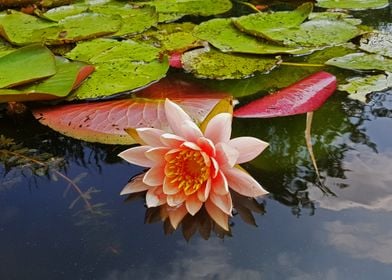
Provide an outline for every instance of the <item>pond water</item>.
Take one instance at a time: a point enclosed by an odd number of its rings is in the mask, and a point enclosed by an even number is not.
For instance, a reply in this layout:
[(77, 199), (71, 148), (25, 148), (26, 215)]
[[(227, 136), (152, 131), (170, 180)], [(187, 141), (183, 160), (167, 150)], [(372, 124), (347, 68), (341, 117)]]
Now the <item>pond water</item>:
[[(372, 94), (367, 105), (350, 99), (343, 92), (336, 92), (321, 109), (315, 112), (312, 127), (313, 148), (321, 176), (318, 180), (307, 151), (304, 135), (306, 115), (271, 119), (235, 119), (233, 135), (251, 135), (269, 142), (270, 148), (256, 159), (244, 166), (271, 194), (256, 201), (238, 197), (236, 214), (231, 220), (231, 233), (226, 234), (218, 230), (196, 232), (202, 216), (195, 220), (187, 219), (182, 228), (172, 232), (161, 222), (154, 211), (147, 212), (142, 199), (121, 197), (119, 193), (131, 177), (142, 170), (121, 160), (116, 155), (127, 147), (92, 144), (65, 137), (41, 125), (29, 115), (15, 118), (0, 110), (0, 134), (37, 151), (50, 153), (54, 157), (64, 158), (56, 178), (32, 175), (28, 168), (14, 168), (2, 162), (0, 166), (0, 279), (87, 279), (110, 280), (143, 279), (392, 279), (392, 90)], [(362, 15), (366, 23), (387, 31), (392, 31), (391, 12), (387, 9), (379, 12), (385, 17), (375, 17), (372, 11)], [(74, 179), (82, 192), (93, 190), (88, 201), (99, 213), (94, 215), (83, 210), (86, 202), (81, 200), (75, 188), (69, 188), (66, 178)]]

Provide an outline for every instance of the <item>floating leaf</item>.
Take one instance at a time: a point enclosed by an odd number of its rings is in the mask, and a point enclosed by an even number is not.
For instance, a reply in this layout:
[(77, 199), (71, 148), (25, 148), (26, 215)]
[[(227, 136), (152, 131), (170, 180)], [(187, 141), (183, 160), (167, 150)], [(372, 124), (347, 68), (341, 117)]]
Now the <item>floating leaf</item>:
[(362, 33), (359, 28), (351, 24), (344, 21), (329, 20), (325, 19), (321, 19), (319, 20), (312, 20), (304, 23), (297, 27), (289, 28), (284, 28), (277, 30), (270, 30), (263, 33), (263, 37), (264, 37), (270, 40), (282, 43), (288, 46), (294, 46), (298, 45), (310, 47), (337, 45), (349, 41)]
[(369, 9), (377, 9), (386, 7), (390, 4), (388, 0), (317, 0), (317, 6), (325, 8), (338, 9), (364, 10)]
[(59, 21), (69, 16), (71, 16), (79, 14), (88, 10), (89, 7), (90, 6), (84, 3), (76, 3), (78, 4), (68, 5), (62, 6), (50, 9), (41, 15), (43, 16), (41, 17), (54, 21)]
[(180, 23), (162, 24), (157, 26), (156, 30), (152, 30), (145, 32), (141, 34), (137, 37), (132, 39), (142, 42), (148, 43), (160, 49), (164, 52), (182, 52), (195, 47), (202, 46), (202, 41), (197, 38), (192, 34), (195, 24), (188, 22)]
[(271, 13), (264, 12), (256, 13), (244, 16), (237, 18), (233, 18), (233, 22), (240, 30), (248, 33), (255, 36), (264, 37), (264, 33), (269, 31), (273, 31), (295, 27), (299, 26), (308, 16), (311, 12), (313, 7), (312, 3), (308, 2), (303, 4), (293, 11), (282, 11)]
[(264, 118), (286, 116), (305, 113), (317, 110), (336, 89), (336, 77), (326, 72), (320, 71), (294, 84), (275, 93), (253, 101), (239, 108), (234, 111), (234, 116), (244, 118)]
[(230, 10), (232, 7), (231, 1), (227, 0), (184, 0), (180, 1), (176, 0), (156, 0), (148, 2), (143, 2), (140, 4), (150, 5), (155, 7), (158, 13), (190, 15), (210, 16), (224, 13)]
[[(168, 61), (165, 57), (161, 59), (159, 49), (153, 47), (147, 44), (138, 43), (132, 40), (128, 40), (120, 42), (114, 40), (100, 39), (78, 44), (76, 48), (66, 55), (69, 58), (93, 63), (96, 67), (96, 71), (77, 89), (72, 97), (76, 99), (89, 99), (93, 98), (106, 97), (119, 93), (131, 91), (149, 84), (164, 77), (169, 67)], [(105, 79), (109, 83), (102, 83)]]
[(360, 41), (360, 49), (371, 53), (375, 53), (378, 54), (392, 58), (392, 35), (388, 33), (376, 32), (372, 32), (363, 35)]
[(326, 62), (326, 64), (346, 69), (355, 70), (381, 70), (385, 71), (392, 72), (392, 59), (376, 54), (358, 53), (349, 54), (344, 56), (331, 59)]
[(366, 102), (366, 95), (373, 92), (382, 91), (392, 87), (392, 73), (387, 72), (386, 74), (373, 75), (364, 77), (355, 77), (347, 80), (348, 84), (343, 84), (338, 87), (339, 90), (348, 92), (350, 98), (358, 100), (362, 102)]
[(0, 38), (0, 57), (4, 56), (14, 51), (16, 49), (11, 46), (11, 45)]
[(25, 86), (19, 87), (16, 89), (0, 89), (0, 102), (19, 101), (17, 102), (27, 101), (46, 100), (62, 98), (67, 96), (71, 91), (73, 89), (79, 86), (82, 81), (94, 71), (94, 67), (81, 62), (71, 62), (64, 58), (56, 57), (56, 74), (48, 78), (33, 84), (29, 84)]
[(186, 71), (193, 73), (196, 77), (216, 79), (236, 79), (250, 77), (256, 72), (267, 72), (274, 68), (281, 60), (277, 58), (256, 57), (251, 55), (231, 54), (223, 53), (212, 49), (208, 51), (201, 49), (196, 49), (198, 50), (189, 51), (183, 54), (181, 59), (183, 67)]
[(49, 27), (57, 25), (55, 23), (51, 22), (20, 12), (12, 10), (0, 13), (0, 32), (3, 37), (8, 41), (13, 44), (18, 45), (24, 45), (41, 42), (41, 33), (37, 31)]
[(137, 7), (135, 8), (130, 5), (117, 2), (111, 2), (101, 5), (93, 5), (88, 9), (91, 11), (99, 14), (112, 15), (117, 15), (121, 16), (122, 22), (121, 28), (112, 36), (120, 36), (140, 33), (157, 24), (158, 20), (158, 15), (155, 11), (155, 7)]
[(55, 65), (54, 56), (48, 48), (38, 45), (31, 45), (16, 50), (0, 58), (0, 88), (10, 87), (26, 83), (53, 75), (56, 73), (56, 69)]
[(347, 13), (334, 11), (335, 12), (320, 12), (310, 13), (308, 19), (311, 20), (318, 20), (322, 19), (333, 20), (344, 21), (350, 24), (354, 25), (358, 25), (362, 23), (362, 19), (355, 18), (351, 15)]
[(33, 35), (37, 33), (44, 39), (46, 44), (59, 44), (72, 42), (94, 38), (115, 33), (119, 30), (122, 24), (121, 16), (117, 15), (106, 15), (94, 13), (83, 13), (73, 16), (67, 17), (59, 21), (57, 25), (35, 31)]
[(194, 35), (203, 40), (207, 41), (217, 48), (224, 52), (235, 52), (257, 54), (276, 54), (281, 53), (300, 54), (309, 53), (310, 49), (305, 49), (301, 47), (288, 47), (269, 44), (255, 37), (245, 34), (237, 29), (232, 23), (232, 19), (213, 19), (202, 23), (194, 29)]
[(131, 144), (136, 142), (125, 132), (125, 128), (150, 127), (168, 129), (168, 126), (163, 107), (165, 98), (170, 98), (179, 104), (197, 123), (201, 123), (209, 114), (212, 109), (222, 100), (226, 100), (227, 110), (231, 109), (231, 96), (217, 92), (212, 92), (195, 84), (190, 83), (177, 79), (175, 80), (165, 80), (159, 83), (153, 85), (138, 93), (137, 98), (90, 103), (75, 104), (37, 109), (33, 111), (34, 115), (40, 122), (65, 135), (86, 141), (110, 144)]

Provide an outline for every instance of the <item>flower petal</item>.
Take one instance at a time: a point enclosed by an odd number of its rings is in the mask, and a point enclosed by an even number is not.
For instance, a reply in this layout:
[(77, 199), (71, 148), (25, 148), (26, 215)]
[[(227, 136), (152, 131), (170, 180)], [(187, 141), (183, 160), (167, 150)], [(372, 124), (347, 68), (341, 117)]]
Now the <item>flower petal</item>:
[(183, 203), (186, 200), (187, 196), (183, 193), (185, 192), (181, 191), (176, 194), (172, 195), (167, 195), (167, 203), (169, 206), (176, 207)]
[(164, 164), (165, 162), (165, 156), (170, 150), (170, 148), (164, 147), (161, 147), (157, 148), (152, 148), (145, 152), (145, 156), (152, 161), (155, 162), (156, 165), (160, 163)]
[(165, 178), (163, 184), (163, 192), (168, 195), (173, 195), (179, 192), (181, 190), (178, 187), (178, 182), (171, 183), (170, 178), (166, 177)]
[(140, 138), (148, 145), (154, 147), (158, 147), (163, 145), (161, 141), (160, 140), (160, 136), (166, 132), (162, 130), (154, 128), (137, 128), (136, 130)]
[(150, 186), (160, 186), (163, 184), (165, 176), (164, 171), (164, 166), (162, 165), (158, 165), (149, 169), (146, 173), (143, 179), (143, 183), (144, 183)]
[(149, 186), (143, 183), (143, 179), (144, 173), (131, 178), (133, 179), (124, 187), (120, 193), (120, 195), (125, 195), (134, 193), (139, 192), (145, 191), (151, 188), (151, 186)]
[(211, 188), (211, 179), (208, 179), (204, 187), (205, 188), (200, 188), (197, 193), (198, 198), (201, 202), (205, 202), (209, 196)]
[(166, 200), (166, 195), (163, 194), (161, 186), (157, 186), (159, 187), (155, 187), (148, 190), (146, 194), (146, 201), (147, 207), (156, 207), (165, 204)]
[(201, 137), (197, 139), (197, 145), (207, 154), (211, 157), (214, 157), (216, 154), (216, 152), (214, 144), (210, 139), (203, 137)]
[(267, 194), (268, 192), (264, 189), (261, 186), (256, 180), (245, 171), (237, 168), (230, 168), (232, 169), (225, 170), (224, 173), (227, 179), (230, 188), (242, 195), (250, 197), (255, 197)]
[(161, 142), (168, 147), (177, 148), (181, 146), (186, 140), (183, 138), (179, 136), (170, 133), (166, 133), (162, 135), (161, 136)]
[(239, 164), (253, 160), (256, 157), (266, 148), (270, 145), (268, 143), (253, 137), (237, 137), (239, 138), (234, 138), (230, 140), (228, 144), (232, 147), (233, 147), (239, 151), (239, 156), (237, 160), (236, 164)]
[(213, 203), (209, 200), (207, 200), (204, 205), (205, 205), (206, 210), (209, 215), (218, 225), (224, 229), (224, 230), (229, 231), (228, 220), (228, 215), (226, 214), (221, 210)]
[(179, 224), (188, 212), (185, 206), (183, 205), (179, 207), (167, 207), (167, 211), (169, 218), (170, 222), (174, 229), (176, 229), (177, 228)]
[(228, 193), (224, 195), (219, 195), (213, 192), (210, 195), (210, 200), (220, 209), (226, 214), (230, 216), (232, 215), (232, 207), (233, 209), (232, 201), (230, 193)]
[(182, 125), (185, 120), (193, 121), (190, 117), (180, 106), (166, 98), (165, 103), (165, 113), (170, 127), (174, 133), (175, 134), (180, 136), (184, 136), (183, 134), (183, 130)]
[(197, 194), (193, 194), (195, 195), (189, 195), (185, 202), (185, 205), (188, 212), (193, 216), (200, 210), (203, 204), (197, 197)]
[(181, 126), (182, 131), (182, 135), (187, 141), (196, 142), (198, 138), (203, 137), (203, 134), (200, 129), (193, 121), (189, 120), (184, 120)]
[(225, 176), (222, 172), (223, 171), (219, 171), (217, 176), (212, 181), (212, 185), (211, 187), (213, 192), (219, 195), (224, 195), (228, 193), (229, 193), (229, 189), (227, 180)]
[(237, 161), (239, 157), (239, 151), (233, 147), (225, 143), (220, 143), (216, 145), (216, 160), (217, 160), (220, 167), (223, 168), (233, 167)]
[(124, 151), (117, 155), (130, 163), (141, 166), (146, 167), (150, 167), (154, 165), (154, 162), (149, 159), (145, 156), (145, 152), (152, 148), (149, 146), (140, 146), (132, 148), (131, 148)]
[(209, 123), (207, 125), (205, 132), (205, 137), (210, 139), (214, 143), (216, 144), (221, 142), (225, 143), (229, 141), (231, 136), (232, 126), (232, 115), (228, 113), (220, 113), (211, 119)]

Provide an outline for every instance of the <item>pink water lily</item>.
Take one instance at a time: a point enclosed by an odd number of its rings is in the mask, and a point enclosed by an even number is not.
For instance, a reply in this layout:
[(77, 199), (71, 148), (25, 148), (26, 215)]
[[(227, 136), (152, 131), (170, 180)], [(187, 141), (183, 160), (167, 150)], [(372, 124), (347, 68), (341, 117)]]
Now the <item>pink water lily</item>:
[(241, 137), (230, 139), (231, 135), (232, 115), (228, 113), (220, 113), (213, 117), (207, 125), (204, 134), (185, 111), (175, 103), (167, 99), (165, 103), (165, 112), (171, 132), (153, 128), (139, 128), (135, 130), (142, 141), (141, 146), (134, 147), (121, 152), (119, 156), (130, 163), (150, 168), (147, 172), (135, 178), (122, 190), (121, 194), (128, 194), (142, 191), (146, 191), (146, 203), (148, 207), (154, 207), (161, 206), (166, 207), (167, 214), (173, 227), (176, 228), (187, 213), (194, 215), (204, 206), (207, 212), (215, 222), (228, 231), (228, 217), (232, 215), (232, 201), (229, 188), (245, 196), (256, 197), (267, 193), (254, 178), (238, 165), (251, 160), (258, 156), (269, 144), (254, 137)]

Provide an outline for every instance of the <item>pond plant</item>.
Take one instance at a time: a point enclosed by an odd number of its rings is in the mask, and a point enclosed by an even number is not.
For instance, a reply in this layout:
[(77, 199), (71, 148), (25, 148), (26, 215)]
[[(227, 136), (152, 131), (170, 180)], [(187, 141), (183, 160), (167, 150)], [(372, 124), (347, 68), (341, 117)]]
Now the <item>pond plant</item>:
[[(369, 93), (392, 87), (392, 35), (365, 25), (349, 11), (385, 8), (389, 1), (295, 1), (283, 9), (273, 1), (264, 5), (254, 1), (204, 0), (100, 1), (81, 0), (69, 1), (0, 1), (0, 98), (0, 102), (11, 112), (21, 103), (41, 123), (63, 134), (83, 141), (114, 145), (141, 144), (118, 154), (130, 163), (150, 168), (147, 172), (132, 178), (121, 194), (144, 193), (147, 207), (158, 207), (162, 220), (168, 219), (173, 229), (187, 219), (185, 215), (199, 217), (206, 213), (224, 231), (229, 232), (229, 218), (233, 211), (232, 196), (241, 195), (252, 198), (264, 195), (268, 192), (239, 165), (252, 160), (267, 147), (267, 143), (254, 137), (242, 136), (230, 140), (232, 118), (268, 118), (307, 114), (306, 138), (307, 148), (319, 181), (320, 177), (310, 135), (312, 115), (336, 90), (347, 92), (349, 97), (365, 104)], [(7, 169), (30, 162), (32, 172), (60, 176), (68, 182), (88, 210), (95, 211), (89, 201), (94, 189), (82, 192), (73, 180), (64, 175), (56, 164), (48, 163), (46, 157), (15, 148), (13, 140), (0, 135), (0, 160)], [(329, 192), (319, 183), (324, 192)], [(338, 73), (337, 68), (346, 70)]]

